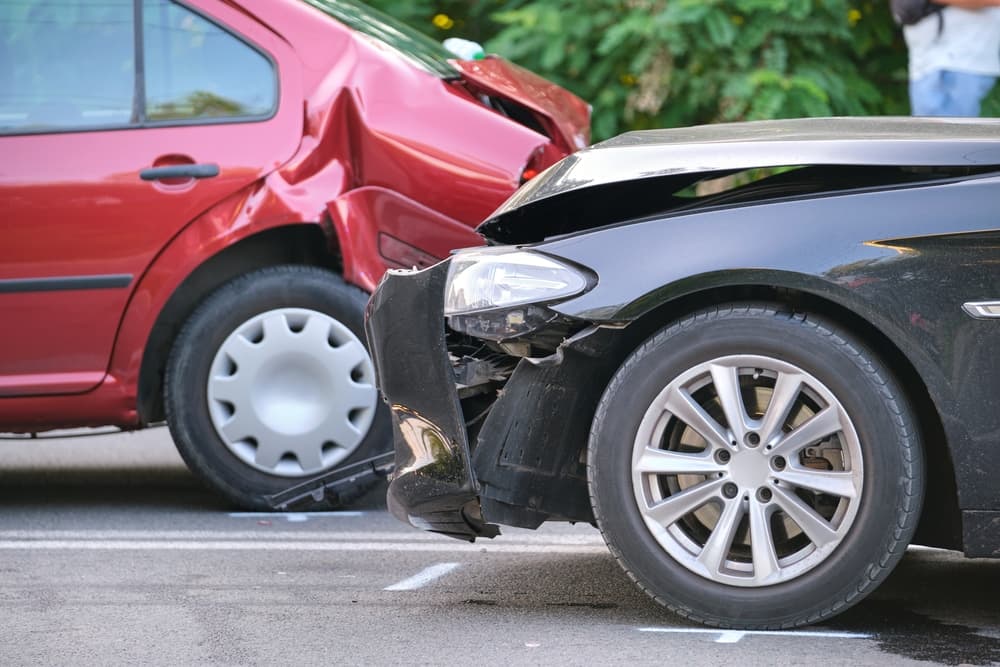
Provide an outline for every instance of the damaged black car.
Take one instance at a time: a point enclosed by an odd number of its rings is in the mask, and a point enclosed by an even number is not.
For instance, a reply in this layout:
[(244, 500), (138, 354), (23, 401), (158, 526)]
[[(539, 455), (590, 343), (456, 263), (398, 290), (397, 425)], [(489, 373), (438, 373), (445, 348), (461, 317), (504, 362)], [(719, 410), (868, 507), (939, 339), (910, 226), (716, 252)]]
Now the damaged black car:
[(599, 526), (614, 557), (642, 589), (672, 611), (710, 626), (782, 628), (819, 622), (857, 603), (885, 579), (911, 543), (960, 550), (970, 557), (1000, 557), (1000, 409), (1000, 122), (951, 119), (862, 118), (774, 121), (628, 133), (569, 157), (530, 181), (479, 228), (489, 246), (461, 251), (431, 269), (389, 272), (370, 301), (367, 326), (380, 383), (395, 424), (396, 468), (388, 493), (391, 512), (414, 526), (465, 540), (497, 536), (499, 525), (534, 528), (546, 521), (589, 522)]

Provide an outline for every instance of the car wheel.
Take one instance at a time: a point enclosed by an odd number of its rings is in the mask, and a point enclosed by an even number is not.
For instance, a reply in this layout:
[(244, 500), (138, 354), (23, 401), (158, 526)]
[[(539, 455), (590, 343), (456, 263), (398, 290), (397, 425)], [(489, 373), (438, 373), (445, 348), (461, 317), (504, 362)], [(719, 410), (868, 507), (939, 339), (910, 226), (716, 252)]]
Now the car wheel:
[(922, 454), (914, 419), (897, 384), (872, 353), (842, 329), (822, 319), (759, 305), (732, 305), (699, 312), (658, 332), (631, 354), (608, 385), (595, 415), (588, 452), (589, 484), (595, 516), (612, 553), (633, 580), (660, 603), (684, 616), (709, 625), (739, 628), (785, 628), (818, 622), (859, 601), (885, 578), (902, 555), (916, 527), (924, 487)]
[[(388, 416), (377, 395), (374, 371), (362, 331), (366, 295), (334, 274), (319, 268), (289, 265), (261, 269), (232, 280), (209, 296), (188, 319), (170, 351), (165, 378), (165, 410), (171, 433), (179, 451), (189, 467), (241, 509), (270, 509), (266, 497), (337, 467), (387, 451), (391, 445)], [(340, 493), (337, 500), (342, 503), (364, 493), (374, 483), (373, 479)]]

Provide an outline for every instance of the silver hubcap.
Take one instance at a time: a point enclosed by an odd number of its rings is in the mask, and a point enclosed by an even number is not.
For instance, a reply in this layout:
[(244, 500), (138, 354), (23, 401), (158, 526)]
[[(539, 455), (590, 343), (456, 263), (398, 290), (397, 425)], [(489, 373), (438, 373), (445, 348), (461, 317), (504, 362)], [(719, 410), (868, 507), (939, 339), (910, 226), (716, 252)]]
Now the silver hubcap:
[(690, 369), (671, 382), (655, 399), (642, 418), (633, 449), (632, 466), (633, 491), (645, 524), (660, 546), (675, 560), (706, 579), (730, 585), (756, 587), (788, 581), (819, 565), (838, 547), (854, 521), (861, 500), (863, 477), (862, 454), (856, 431), (843, 406), (824, 384), (798, 367), (771, 357), (745, 355), (717, 358)]
[(214, 428), (227, 448), (246, 464), (269, 474), (292, 477), (314, 474), (333, 467), (351, 455), (365, 438), (374, 417), (377, 397), (371, 360), (363, 344), (346, 326), (326, 314), (307, 309), (285, 308), (265, 312), (243, 323), (222, 343), (212, 362), (207, 385), (209, 414)]

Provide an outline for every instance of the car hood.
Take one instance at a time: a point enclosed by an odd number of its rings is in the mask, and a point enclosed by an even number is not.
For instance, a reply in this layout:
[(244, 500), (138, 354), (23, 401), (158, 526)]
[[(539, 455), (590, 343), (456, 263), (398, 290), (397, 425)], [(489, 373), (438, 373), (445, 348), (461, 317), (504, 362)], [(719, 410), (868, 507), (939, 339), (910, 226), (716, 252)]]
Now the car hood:
[(454, 60), (450, 63), (461, 71), (462, 76), (477, 87), (491, 94), (513, 101), (533, 111), (548, 121), (550, 134), (557, 134), (553, 138), (570, 152), (584, 148), (590, 142), (590, 108), (583, 100), (565, 89), (525, 69), (497, 56), (489, 56), (480, 60)]
[(476, 230), (487, 238), (510, 236), (514, 226), (531, 223), (532, 216), (520, 214), (554, 197), (619, 183), (666, 177), (772, 167), (818, 165), (894, 166), (966, 166), (1000, 165), (1000, 120), (874, 117), (870, 118), (818, 118), (706, 125), (684, 128), (629, 132), (569, 156), (521, 187)]

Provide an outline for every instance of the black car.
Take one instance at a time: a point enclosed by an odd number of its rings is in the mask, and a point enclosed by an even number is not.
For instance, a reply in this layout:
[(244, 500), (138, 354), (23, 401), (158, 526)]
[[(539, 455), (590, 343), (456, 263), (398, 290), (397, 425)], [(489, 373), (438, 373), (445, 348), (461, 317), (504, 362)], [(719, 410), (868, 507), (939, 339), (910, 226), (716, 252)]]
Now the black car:
[(546, 520), (596, 522), (616, 559), (642, 589), (671, 610), (705, 624), (745, 628), (784, 628), (822, 621), (861, 600), (886, 578), (910, 543), (961, 550), (969, 557), (1000, 557), (1000, 122), (950, 119), (867, 118), (775, 121), (629, 133), (567, 158), (525, 185), (478, 229), (492, 247), (463, 251), (424, 271), (390, 271), (369, 303), (368, 329), (382, 390), (395, 418), (397, 470), (389, 488), (389, 509), (414, 526), (468, 540), (498, 535), (497, 524), (534, 528)]

